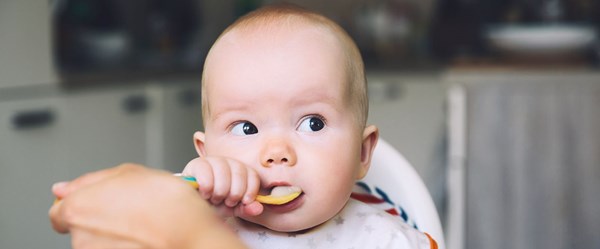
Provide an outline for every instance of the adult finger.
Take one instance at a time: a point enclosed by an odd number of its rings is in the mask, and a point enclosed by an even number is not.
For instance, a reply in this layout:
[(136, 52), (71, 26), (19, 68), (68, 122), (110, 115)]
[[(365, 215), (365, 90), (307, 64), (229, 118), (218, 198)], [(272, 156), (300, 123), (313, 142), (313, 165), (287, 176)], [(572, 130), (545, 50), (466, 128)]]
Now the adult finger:
[(69, 227), (67, 222), (66, 221), (65, 217), (61, 215), (63, 207), (62, 202), (58, 202), (51, 206), (49, 210), (49, 215), (51, 223), (52, 226), (54, 230), (60, 233), (68, 233), (69, 231)]
[(117, 174), (120, 172), (130, 171), (134, 171), (138, 170), (143, 167), (138, 165), (132, 164), (122, 164), (118, 166), (106, 169), (85, 174), (64, 185), (61, 183), (54, 194), (60, 199), (77, 190), (83, 187), (90, 185)]

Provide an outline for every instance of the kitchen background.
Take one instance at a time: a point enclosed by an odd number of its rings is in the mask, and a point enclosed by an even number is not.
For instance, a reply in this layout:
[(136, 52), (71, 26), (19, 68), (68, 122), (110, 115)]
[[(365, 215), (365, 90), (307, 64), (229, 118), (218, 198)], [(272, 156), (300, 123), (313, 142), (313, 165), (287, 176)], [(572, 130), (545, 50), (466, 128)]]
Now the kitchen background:
[[(346, 28), (361, 49), (367, 66), (371, 106), (369, 122), (379, 125), (382, 137), (402, 153), (422, 177), (431, 193), (444, 225), (447, 248), (600, 248), (600, 71), (600, 0), (358, 0), (336, 1), (290, 1), (325, 14)], [(0, 0), (0, 227), (0, 248), (69, 248), (68, 236), (53, 234), (46, 213), (53, 200), (50, 189), (52, 183), (73, 178), (83, 173), (127, 162), (136, 162), (177, 172), (194, 156), (191, 133), (201, 129), (199, 80), (204, 56), (217, 35), (237, 17), (264, 4), (278, 1), (240, 0), (209, 1), (193, 0), (49, 0)]]

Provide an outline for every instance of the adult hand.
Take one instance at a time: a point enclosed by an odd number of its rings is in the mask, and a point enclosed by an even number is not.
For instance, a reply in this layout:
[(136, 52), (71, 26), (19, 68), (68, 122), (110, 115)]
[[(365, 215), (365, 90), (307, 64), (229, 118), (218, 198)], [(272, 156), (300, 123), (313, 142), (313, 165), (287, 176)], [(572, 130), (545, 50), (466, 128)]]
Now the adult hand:
[(209, 204), (198, 196), (198, 194), (183, 181), (166, 172), (145, 168), (139, 165), (126, 164), (116, 167), (84, 175), (71, 182), (56, 183), (53, 187), (53, 193), (62, 200), (50, 207), (49, 214), (54, 230), (60, 233), (71, 233), (72, 247), (76, 249), (87, 248), (245, 248), (241, 242), (213, 211)]

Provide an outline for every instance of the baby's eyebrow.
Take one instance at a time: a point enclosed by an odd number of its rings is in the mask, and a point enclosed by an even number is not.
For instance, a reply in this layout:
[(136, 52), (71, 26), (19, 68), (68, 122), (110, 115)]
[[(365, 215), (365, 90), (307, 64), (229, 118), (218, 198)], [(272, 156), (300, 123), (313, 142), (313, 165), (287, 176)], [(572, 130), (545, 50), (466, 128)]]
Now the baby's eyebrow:
[(210, 118), (212, 121), (217, 120), (224, 115), (227, 114), (234, 112), (240, 112), (238, 113), (247, 112), (251, 109), (250, 108), (251, 104), (245, 103), (229, 103), (217, 111), (211, 112), (212, 114)]
[(311, 91), (311, 93), (307, 95), (298, 95), (298, 97), (293, 99), (293, 104), (298, 105), (307, 105), (317, 103), (321, 103), (332, 106), (336, 106), (337, 97), (336, 99), (336, 97), (326, 93), (318, 91)]

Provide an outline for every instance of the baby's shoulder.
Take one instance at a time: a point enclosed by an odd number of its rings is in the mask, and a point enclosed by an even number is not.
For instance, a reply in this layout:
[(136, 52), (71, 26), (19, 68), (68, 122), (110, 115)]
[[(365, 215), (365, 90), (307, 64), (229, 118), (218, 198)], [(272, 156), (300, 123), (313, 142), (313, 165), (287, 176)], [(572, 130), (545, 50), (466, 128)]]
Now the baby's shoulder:
[(339, 223), (340, 219), (345, 223), (344, 230), (347, 228), (352, 229), (360, 228), (361, 229), (368, 234), (379, 231), (413, 231), (418, 232), (418, 231), (404, 222), (400, 217), (389, 214), (383, 210), (356, 200), (350, 199), (345, 208), (337, 215), (333, 219), (334, 223)]

